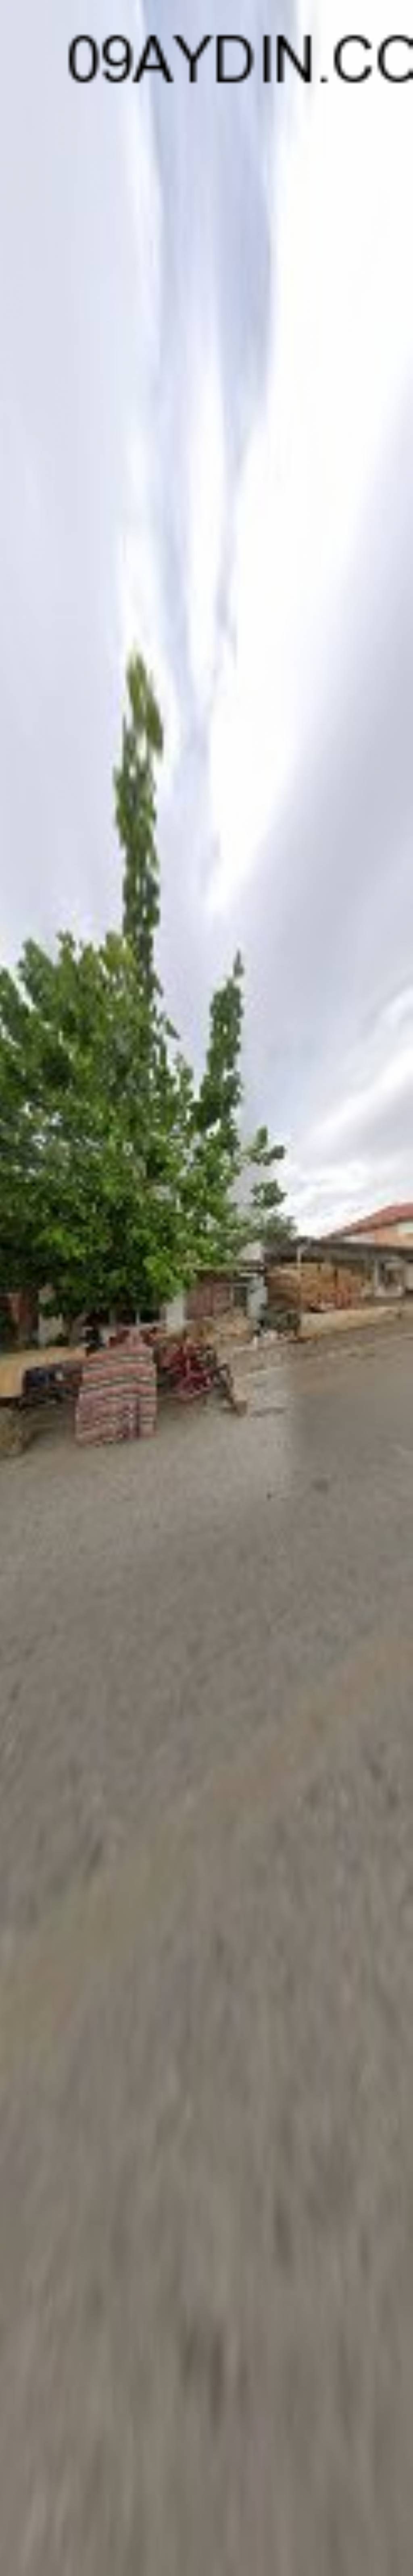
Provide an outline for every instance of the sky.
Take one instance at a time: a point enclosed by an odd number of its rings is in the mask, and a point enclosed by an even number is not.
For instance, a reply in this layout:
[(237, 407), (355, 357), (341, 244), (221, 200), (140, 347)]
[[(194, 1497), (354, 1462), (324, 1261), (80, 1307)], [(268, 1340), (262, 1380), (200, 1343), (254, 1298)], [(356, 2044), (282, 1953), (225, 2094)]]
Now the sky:
[[(331, 76), (333, 39), (353, 26), (354, 13), (332, 0), (214, 5), (207, 17), (180, 0), (178, 28), (192, 46), (207, 30), (243, 31), (256, 51), (250, 79), (217, 87), (212, 45), (191, 88), (167, 1), (122, 1), (121, 23), (137, 58), (153, 25), (175, 74), (171, 85), (150, 74), (139, 83), (76, 85), (67, 74), (68, 41), (77, 33), (76, 0), (25, 0), (15, 25), (10, 11), (2, 44), (0, 426), (0, 711), (1, 933), (3, 959), (14, 964), (28, 932), (48, 944), (69, 923), (79, 938), (98, 937), (120, 916), (120, 864), (113, 823), (112, 772), (119, 748), (125, 657), (135, 643), (150, 663), (165, 722), (165, 753), (158, 809), (163, 895), (161, 965), (170, 1009), (197, 1070), (205, 1047), (209, 994), (240, 946), (245, 960), (245, 1118), (285, 1143), (288, 1204), (301, 1226), (323, 1228), (389, 1200), (413, 1197), (413, 313), (411, 271), (413, 87), (373, 79), (352, 89)], [(309, 28), (328, 79), (263, 86), (259, 40), (268, 27), (298, 45)], [(400, 4), (365, 5), (360, 22), (374, 40), (400, 28)], [(87, 0), (86, 25), (101, 43), (108, 29), (103, 0)]]

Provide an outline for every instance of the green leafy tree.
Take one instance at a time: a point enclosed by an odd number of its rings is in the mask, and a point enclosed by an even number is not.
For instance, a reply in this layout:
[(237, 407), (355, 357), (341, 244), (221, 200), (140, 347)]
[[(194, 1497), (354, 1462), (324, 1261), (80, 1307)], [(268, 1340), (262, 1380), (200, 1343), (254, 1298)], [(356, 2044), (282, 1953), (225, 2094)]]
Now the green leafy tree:
[(276, 1251), (293, 1243), (295, 1230), (291, 1219), (283, 1214), (285, 1196), (274, 1171), (274, 1165), (278, 1165), (285, 1160), (285, 1147), (277, 1145), (270, 1145), (267, 1127), (260, 1127), (248, 1150), (248, 1159), (255, 1172), (251, 1195), (251, 1214), (254, 1221), (254, 1232), (264, 1248), (273, 1251), (275, 1257)]
[(103, 1308), (130, 1300), (147, 1308), (179, 1285), (186, 1248), (180, 1190), (185, 1153), (190, 1086), (184, 1065), (169, 1061), (165, 1031), (160, 1020), (151, 1071), (151, 1101), (136, 1075), (146, 1023), (146, 1008), (130, 947), (121, 937), (110, 935), (100, 949), (76, 947), (69, 936), (62, 937), (54, 961), (32, 942), (26, 943), (17, 984), (8, 973), (0, 977), (0, 1127), (1, 1161), (0, 1216), (1, 1274), (8, 1286), (36, 1281), (37, 1286), (50, 1285), (67, 1317), (89, 1305)]
[[(156, 836), (156, 765), (162, 754), (162, 725), (152, 685), (138, 656), (129, 665), (120, 765), (115, 774), (115, 808), (124, 865), (122, 934), (110, 933), (100, 946), (76, 945), (70, 934), (61, 935), (54, 958), (28, 939), (17, 975), (0, 973), (0, 1293), (17, 1286), (47, 1286), (68, 1320), (86, 1306), (101, 1309), (129, 1304), (147, 1313), (206, 1268), (233, 1266), (245, 1244), (281, 1207), (282, 1193), (272, 1174), (283, 1149), (271, 1149), (264, 1127), (247, 1147), (241, 1143), (243, 972), (240, 956), (212, 999), (206, 1063), (198, 1094), (166, 1012), (156, 971), (155, 948), (160, 912), (160, 888)], [(254, 1174), (248, 1206), (245, 1195), (247, 1166)]]
[(160, 890), (159, 865), (156, 841), (156, 802), (155, 765), (163, 751), (163, 729), (153, 687), (141, 658), (136, 655), (130, 659), (127, 669), (127, 708), (123, 721), (121, 762), (114, 774), (116, 823), (124, 862), (123, 889), (123, 930), (135, 956), (141, 993), (149, 1014), (154, 1006), (159, 989), (154, 966), (154, 943), (160, 917)]
[(280, 1224), (284, 1197), (273, 1166), (284, 1159), (284, 1148), (270, 1145), (267, 1127), (260, 1127), (250, 1142), (242, 1142), (240, 1126), (242, 1103), (243, 963), (238, 951), (231, 974), (212, 996), (206, 1066), (193, 1116), (196, 1140), (191, 1180), (198, 1217), (198, 1242), (200, 1266), (231, 1268), (251, 1242), (263, 1237), (269, 1224)]

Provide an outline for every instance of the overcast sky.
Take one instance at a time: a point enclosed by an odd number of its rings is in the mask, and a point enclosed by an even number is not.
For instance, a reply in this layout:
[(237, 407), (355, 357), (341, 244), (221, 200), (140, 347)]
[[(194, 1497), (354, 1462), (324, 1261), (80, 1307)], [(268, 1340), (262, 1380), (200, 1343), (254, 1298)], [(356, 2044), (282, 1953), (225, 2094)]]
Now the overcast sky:
[[(67, 73), (67, 42), (77, 31), (76, 0), (24, 0), (2, 39), (0, 625), (0, 782), (3, 956), (13, 962), (28, 931), (49, 942), (61, 925), (96, 936), (120, 916), (120, 874), (112, 815), (112, 768), (117, 755), (125, 652), (136, 641), (151, 663), (166, 722), (166, 751), (159, 819), (163, 877), (162, 969), (184, 1042), (199, 1065), (210, 989), (241, 944), (246, 964), (245, 1064), (248, 1118), (263, 1118), (287, 1144), (290, 1203), (303, 1223), (321, 1224), (413, 1192), (413, 509), (412, 86), (316, 84), (262, 87), (257, 43), (263, 28), (299, 29), (290, 1), (214, 4), (207, 18), (181, 0), (176, 24), (192, 45), (210, 28), (243, 28), (256, 47), (257, 69), (240, 87), (216, 88), (212, 46), (191, 91), (166, 0), (151, 15), (123, 0), (119, 22), (139, 50), (153, 22), (174, 70), (173, 86), (153, 75), (137, 86), (73, 85)], [(331, 66), (332, 38), (353, 25), (354, 13), (323, 0), (318, 13), (303, 2), (301, 23), (319, 34), (322, 61)], [(394, 0), (359, 13), (364, 30), (386, 35), (404, 19)], [(102, 0), (90, 0), (79, 18), (101, 40), (111, 27)]]

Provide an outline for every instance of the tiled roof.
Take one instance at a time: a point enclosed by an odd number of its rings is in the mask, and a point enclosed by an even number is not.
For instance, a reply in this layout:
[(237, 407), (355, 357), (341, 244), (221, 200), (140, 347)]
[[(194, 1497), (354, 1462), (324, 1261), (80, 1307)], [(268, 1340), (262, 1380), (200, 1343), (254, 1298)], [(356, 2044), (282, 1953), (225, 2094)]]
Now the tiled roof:
[(344, 1236), (368, 1234), (383, 1228), (388, 1228), (408, 1222), (413, 1224), (413, 1201), (383, 1207), (360, 1219), (349, 1222), (340, 1230)]

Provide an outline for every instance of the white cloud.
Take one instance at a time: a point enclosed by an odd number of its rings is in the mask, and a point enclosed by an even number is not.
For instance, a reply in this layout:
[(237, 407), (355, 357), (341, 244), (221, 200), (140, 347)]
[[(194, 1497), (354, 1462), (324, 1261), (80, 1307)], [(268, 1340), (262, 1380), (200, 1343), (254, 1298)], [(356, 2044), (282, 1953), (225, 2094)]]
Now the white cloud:
[(213, 679), (217, 645), (220, 580), (223, 560), (226, 486), (224, 430), (217, 336), (213, 314), (207, 316), (203, 306), (194, 322), (191, 338), (191, 375), (188, 391), (187, 483), (186, 488), (187, 525), (186, 587), (189, 644), (192, 681), (200, 712), (207, 708)]
[(181, 743), (181, 725), (178, 693), (176, 689), (165, 629), (165, 607), (159, 553), (154, 538), (156, 523), (156, 491), (154, 491), (146, 442), (135, 431), (129, 446), (129, 471), (124, 502), (124, 522), (118, 548), (118, 593), (120, 640), (120, 661), (122, 673), (130, 655), (138, 645), (153, 676), (163, 721), (165, 746), (162, 779), (163, 798), (171, 796)]
[(376, 1125), (384, 1113), (406, 1096), (413, 1096), (413, 1036), (411, 1042), (400, 1047), (395, 1055), (387, 1059), (370, 1081), (365, 1081), (360, 1089), (353, 1092), (320, 1123), (318, 1141), (334, 1147), (337, 1155), (344, 1142), (353, 1140), (358, 1133), (365, 1134), (371, 1121)]
[(328, 1226), (363, 1211), (371, 1203), (385, 1203), (396, 1195), (413, 1198), (413, 1175), (410, 1140), (413, 1130), (413, 991), (411, 985), (393, 995), (380, 1013), (354, 1062), (344, 1062), (342, 1094), (336, 1086), (329, 1112), (313, 1122), (300, 1139), (300, 1153), (288, 1166), (293, 1203), (300, 1225)]
[[(411, 364), (413, 333), (410, 278), (411, 180), (410, 95), (373, 78), (362, 90), (335, 85), (297, 94), (275, 162), (271, 218), (273, 295), (266, 403), (254, 423), (235, 505), (230, 611), (233, 647), (223, 646), (211, 726), (212, 802), (219, 852), (216, 900), (228, 903), (241, 876), (253, 866), (262, 834), (282, 813), (311, 739), (317, 700), (326, 694), (331, 632), (336, 630), (345, 585), (357, 579), (357, 549), (363, 514), (388, 430)], [(341, 30), (342, 12), (322, 0), (314, 33), (318, 61), (331, 62), (333, 41)]]
[[(264, 1117), (287, 1142), (290, 1196), (314, 1218), (413, 1191), (411, 1066), (413, 973), (412, 820), (413, 609), (410, 577), (413, 503), (411, 229), (411, 92), (373, 80), (353, 93), (336, 82), (307, 91), (291, 75), (283, 89), (263, 90), (257, 67), (266, 0), (249, 0), (257, 70), (236, 94), (215, 89), (212, 46), (193, 94), (184, 75), (165, 91), (159, 79), (113, 91), (98, 82), (82, 96), (64, 78), (65, 41), (73, 31), (71, 0), (44, 0), (50, 24), (46, 72), (34, 28), (4, 36), (10, 51), (9, 107), (0, 180), (8, 258), (1, 359), (7, 396), (0, 615), (2, 754), (0, 773), (5, 938), (13, 956), (29, 928), (46, 940), (64, 918), (92, 933), (119, 916), (121, 875), (112, 814), (112, 769), (118, 747), (124, 658), (135, 639), (152, 665), (165, 720), (166, 750), (160, 816), (163, 881), (162, 969), (181, 1032), (199, 1062), (210, 989), (240, 942), (245, 954), (247, 1121)], [(327, 66), (346, 14), (336, 0), (323, 0), (318, 22)], [(139, 47), (144, 37), (143, 7), (128, 0), (127, 24)], [(167, 0), (158, 0), (158, 31), (168, 50)], [(21, 198), (22, 165), (31, 209), (29, 232)], [(385, 25), (397, 27), (396, 0), (387, 0)], [(276, 0), (284, 27), (294, 14)]]
[[(164, 247), (162, 194), (154, 128), (152, 81), (148, 80), (139, 87), (139, 107), (137, 113), (137, 94), (134, 88), (122, 90), (122, 103), (124, 119), (124, 144), (127, 178), (134, 231), (136, 300), (131, 318), (131, 330), (138, 334), (142, 365), (141, 392), (147, 405), (151, 390), (156, 391), (160, 354), (162, 264)], [(145, 39), (144, 13), (140, 0), (133, 0), (133, 38), (136, 57), (141, 53)]]

